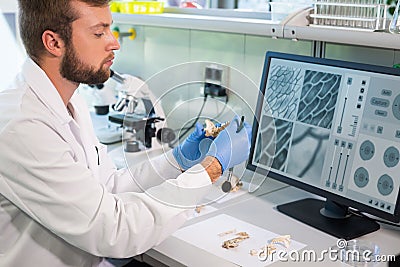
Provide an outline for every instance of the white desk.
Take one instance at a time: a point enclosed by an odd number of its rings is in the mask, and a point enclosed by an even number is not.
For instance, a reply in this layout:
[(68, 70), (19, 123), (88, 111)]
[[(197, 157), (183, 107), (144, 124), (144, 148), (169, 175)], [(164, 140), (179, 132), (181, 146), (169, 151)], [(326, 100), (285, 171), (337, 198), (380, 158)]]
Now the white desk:
[[(188, 221), (185, 226), (193, 224), (219, 214), (226, 214), (275, 233), (290, 234), (294, 240), (301, 242), (307, 245), (306, 250), (314, 250), (318, 255), (323, 250), (335, 246), (337, 238), (333, 237), (293, 219), (283, 214), (276, 210), (276, 205), (307, 197), (313, 197), (312, 195), (291, 187), (280, 187), (281, 189), (270, 192), (258, 197), (253, 196), (234, 204), (219, 208), (216, 212)], [(182, 266), (238, 266), (226, 260), (175, 237), (171, 236), (158, 246), (145, 253), (143, 260), (153, 265)], [(369, 241), (378, 244), (380, 248), (380, 255), (395, 255), (400, 253), (400, 231), (389, 226), (381, 225), (381, 229), (376, 232), (369, 234), (359, 238), (360, 240)], [(286, 263), (282, 262), (275, 262), (272, 266), (282, 266), (285, 264), (296, 264), (296, 266), (340, 266), (349, 266), (341, 262), (329, 260), (329, 257), (325, 257), (325, 262), (290, 262)], [(272, 180), (267, 180), (263, 185), (272, 188), (278, 188), (280, 184)], [(387, 266), (387, 263), (381, 263), (373, 266)], [(157, 264), (154, 260), (155, 260), (163, 264)]]

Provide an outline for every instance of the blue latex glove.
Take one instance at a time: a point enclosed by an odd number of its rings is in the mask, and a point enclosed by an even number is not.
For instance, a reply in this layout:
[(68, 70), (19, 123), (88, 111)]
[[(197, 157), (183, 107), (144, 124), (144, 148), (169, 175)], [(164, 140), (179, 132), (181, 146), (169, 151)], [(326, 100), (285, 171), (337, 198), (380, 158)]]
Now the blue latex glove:
[(244, 122), (243, 127), (238, 133), (236, 132), (240, 123), (240, 120), (238, 116), (235, 116), (227, 128), (220, 132), (213, 142), (206, 156), (212, 156), (218, 159), (222, 167), (222, 171), (241, 163), (247, 159), (249, 155), (251, 143), (252, 129), (248, 123)]
[(198, 122), (195, 126), (195, 130), (185, 139), (183, 143), (173, 149), (173, 154), (176, 160), (182, 169), (186, 170), (199, 163), (204, 159), (208, 151), (213, 139), (205, 136), (205, 132), (202, 124)]

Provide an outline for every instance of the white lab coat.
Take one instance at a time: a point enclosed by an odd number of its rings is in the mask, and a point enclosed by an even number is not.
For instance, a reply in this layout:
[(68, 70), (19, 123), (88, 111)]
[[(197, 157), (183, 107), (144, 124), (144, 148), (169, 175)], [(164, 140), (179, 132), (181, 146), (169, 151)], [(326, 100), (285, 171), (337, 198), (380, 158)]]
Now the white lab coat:
[(188, 208), (197, 203), (211, 187), (210, 179), (205, 170), (199, 165), (194, 166), (191, 171), (181, 174), (171, 154), (166, 155), (150, 160), (130, 169), (117, 171), (107, 155), (105, 147), (99, 143), (94, 134), (88, 110), (84, 101), (76, 94), (71, 98), (70, 105), (73, 110), (74, 118), (69, 115), (57, 91), (43, 71), (29, 58), (11, 89), (0, 91), (0, 266), (24, 267), (29, 266), (55, 267), (68, 266), (100, 266), (104, 257), (125, 258), (142, 253), (161, 242), (184, 223), (188, 216)]

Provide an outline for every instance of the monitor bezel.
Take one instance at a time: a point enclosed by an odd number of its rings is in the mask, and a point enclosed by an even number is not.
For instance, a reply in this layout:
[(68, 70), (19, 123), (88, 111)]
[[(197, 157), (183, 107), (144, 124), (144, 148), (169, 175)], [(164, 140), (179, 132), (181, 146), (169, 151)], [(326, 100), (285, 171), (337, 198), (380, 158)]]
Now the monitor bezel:
[(396, 76), (400, 76), (400, 69), (368, 64), (345, 61), (332, 59), (320, 58), (308, 56), (277, 52), (268, 51), (266, 54), (264, 64), (258, 98), (252, 128), (252, 142), (249, 156), (246, 167), (249, 170), (296, 187), (307, 192), (315, 194), (324, 198), (329, 199), (343, 205), (354, 208), (361, 212), (365, 212), (383, 219), (394, 222), (400, 222), (400, 191), (399, 191), (395, 207), (393, 214), (387, 213), (364, 204), (350, 198), (338, 195), (323, 189), (294, 179), (279, 173), (271, 169), (268, 170), (253, 164), (253, 159), (257, 135), (262, 108), (264, 101), (264, 95), (268, 78), (268, 72), (270, 64), (272, 58), (288, 60), (327, 66), (337, 67), (383, 74)]

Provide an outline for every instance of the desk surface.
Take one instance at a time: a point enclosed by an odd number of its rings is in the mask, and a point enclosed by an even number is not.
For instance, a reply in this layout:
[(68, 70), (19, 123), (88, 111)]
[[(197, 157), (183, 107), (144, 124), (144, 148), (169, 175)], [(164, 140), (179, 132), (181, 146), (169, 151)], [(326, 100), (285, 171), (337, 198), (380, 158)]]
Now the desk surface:
[[(283, 214), (276, 210), (277, 205), (309, 197), (316, 197), (299, 189), (293, 188), (268, 178), (263, 184), (261, 188), (252, 194), (246, 194), (222, 203), (216, 203), (210, 204), (217, 210), (190, 220), (184, 225), (186, 226), (201, 222), (208, 219), (221, 214), (226, 214), (251, 224), (275, 233), (290, 234), (293, 239), (307, 245), (305, 249), (314, 251), (319, 255), (322, 250), (336, 246), (337, 238), (324, 233), (291, 218)], [(216, 266), (220, 267), (237, 265), (175, 237), (171, 236), (158, 246), (150, 250), (143, 255), (143, 260), (155, 266)], [(380, 255), (397, 255), (400, 251), (400, 231), (386, 225), (381, 225), (381, 229), (375, 232), (359, 238), (361, 240), (377, 244), (380, 248)], [(324, 262), (296, 262), (296, 266), (321, 266), (322, 263), (325, 267), (333, 266), (349, 266), (337, 261), (331, 261), (327, 256)], [(98, 122), (94, 124), (101, 128), (106, 124), (107, 120), (98, 116)], [(282, 262), (275, 262), (272, 266), (282, 266), (288, 263)], [(121, 143), (113, 146), (109, 146), (110, 150), (114, 149), (121, 146)], [(386, 262), (372, 266), (387, 266)], [(239, 172), (241, 168), (236, 168)]]
[[(338, 239), (295, 220), (283, 214), (276, 210), (276, 205), (308, 197), (315, 197), (305, 192), (292, 187), (285, 186), (270, 179), (265, 182), (263, 186), (272, 189), (268, 190), (264, 189), (264, 194), (260, 196), (253, 195), (242, 201), (237, 201), (233, 204), (220, 207), (215, 212), (196, 218), (189, 220), (185, 226), (194, 224), (220, 214), (226, 214), (269, 231), (277, 233), (290, 234), (293, 239), (308, 245), (305, 249), (314, 251), (319, 255), (322, 250), (331, 248), (335, 246)], [(147, 252), (143, 260), (150, 259), (154, 259), (166, 265), (171, 266), (238, 266), (233, 263), (226, 260), (175, 237), (171, 236), (158, 246)], [(375, 232), (359, 238), (361, 240), (377, 244), (380, 248), (380, 255), (395, 255), (400, 253), (400, 232), (389, 226), (381, 225), (381, 229)], [(323, 262), (324, 266), (348, 266), (338, 261), (333, 261), (326, 257)], [(321, 266), (322, 262), (296, 262), (296, 266)], [(282, 266), (288, 263), (282, 262), (276, 262), (271, 266)], [(387, 262), (373, 265), (374, 266), (387, 266)]]

